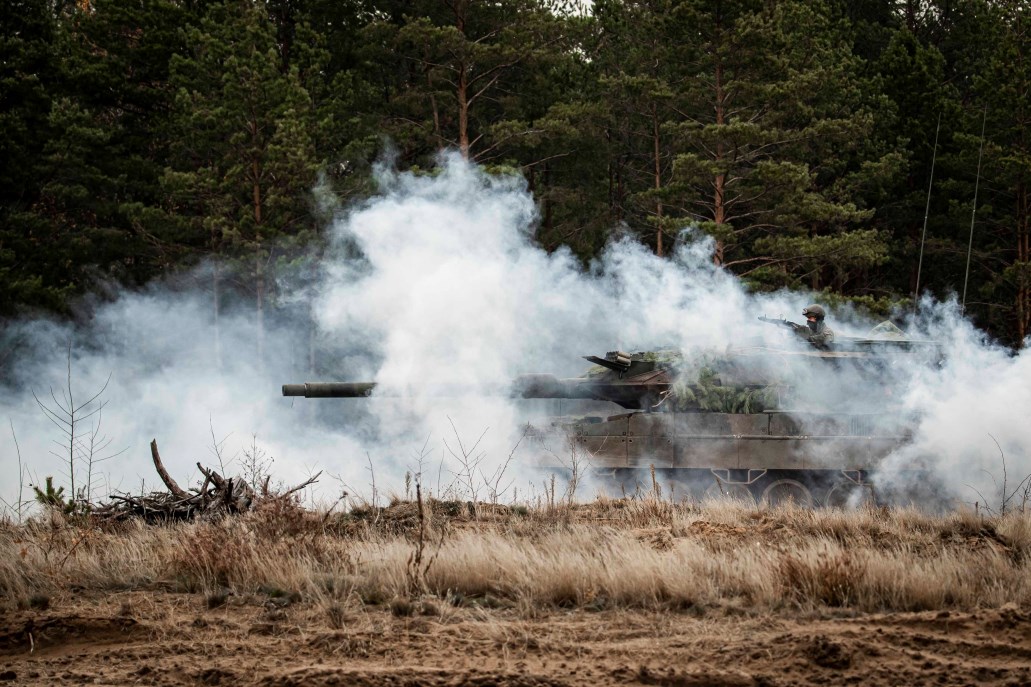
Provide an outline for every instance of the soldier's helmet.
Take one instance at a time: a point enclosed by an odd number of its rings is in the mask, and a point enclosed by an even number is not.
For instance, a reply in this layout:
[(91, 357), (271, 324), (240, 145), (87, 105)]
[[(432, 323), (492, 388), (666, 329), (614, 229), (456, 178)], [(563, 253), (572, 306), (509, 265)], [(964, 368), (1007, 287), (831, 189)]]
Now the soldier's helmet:
[(804, 309), (802, 314), (807, 318), (811, 316), (816, 318), (816, 320), (821, 321), (825, 319), (825, 312), (823, 307), (817, 304), (808, 306)]

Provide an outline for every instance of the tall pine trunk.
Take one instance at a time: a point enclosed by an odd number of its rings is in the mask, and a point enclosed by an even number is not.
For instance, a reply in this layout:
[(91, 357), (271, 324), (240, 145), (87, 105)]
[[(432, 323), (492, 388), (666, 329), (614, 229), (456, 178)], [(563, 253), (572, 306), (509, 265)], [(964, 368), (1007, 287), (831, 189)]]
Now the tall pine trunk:
[(256, 352), (258, 365), (263, 367), (264, 363), (265, 339), (265, 314), (264, 309), (265, 285), (264, 264), (260, 240), (256, 246), (255, 257), (256, 279), (255, 289), (256, 293)]
[[(463, 60), (459, 67), (457, 86), (459, 141), (460, 151), (463, 159), (469, 160), (470, 148), (468, 126), (469, 107), (468, 96), (468, 66)], [(457, 28), (460, 34), (465, 35), (465, 30), (467, 5), (464, 1), (459, 0), (454, 7)]]
[[(654, 187), (657, 192), (661, 190), (661, 169), (659, 128), (657, 104), (653, 103), (652, 108), (653, 140), (654, 168)], [(662, 223), (663, 215), (663, 205), (661, 199), (656, 199), (656, 206), (657, 229), (656, 234), (656, 252), (657, 256), (662, 257), (664, 253), (663, 246), (663, 227)]]
[(1029, 228), (1031, 209), (1030, 191), (1022, 173), (1016, 189), (1017, 210), (1016, 225), (1017, 263), (1021, 266), (1017, 273), (1017, 286), (1015, 304), (1017, 347), (1022, 346), (1025, 339), (1031, 332), (1031, 286), (1029, 280), (1028, 271), (1031, 267), (1031, 232)]
[(217, 260), (213, 262), (212, 275), (213, 337), (213, 351), (215, 366), (217, 370), (222, 370), (222, 352), (220, 328), (221, 324), (220, 321), (221, 299), (220, 266)]
[(265, 284), (264, 264), (262, 253), (262, 237), (261, 233), (262, 219), (262, 200), (261, 187), (259, 183), (260, 175), (260, 167), (258, 159), (252, 159), (252, 166), (253, 181), (252, 186), (255, 228), (255, 264), (256, 324), (256, 345), (257, 362), (262, 368), (264, 364), (265, 338), (265, 314), (264, 310)]
[[(725, 123), (725, 96), (723, 80), (723, 67), (717, 47), (715, 57), (715, 119), (718, 127)], [(719, 172), (714, 179), (713, 217), (714, 223), (718, 226), (724, 224), (726, 218), (725, 195), (725, 175)], [(721, 238), (717, 238), (714, 251), (713, 260), (716, 265), (723, 265), (725, 261), (725, 241)], [(724, 154), (724, 149), (721, 130), (717, 135), (717, 140), (715, 152), (715, 160), (718, 165), (723, 160)]]
[[(1017, 347), (1022, 346), (1031, 326), (1031, 289), (1028, 272), (1031, 267), (1031, 243), (1029, 243), (1029, 191), (1023, 168), (1018, 176), (1016, 191), (1017, 214), (1016, 225), (1017, 263), (1021, 266), (1017, 273), (1016, 310)], [(1021, 97), (1017, 111), (1017, 125), (1019, 129), (1019, 149), (1022, 154), (1021, 158), (1026, 160), (1028, 151), (1026, 136), (1027, 127), (1025, 103), (1025, 99)], [(1017, 57), (1017, 66), (1020, 74), (1024, 73), (1023, 57), (1024, 47), (1023, 42), (1018, 42)], [(1016, 30), (1022, 34), (1022, 23), (1018, 17)]]
[(468, 112), (469, 114), (467, 73), (466, 66), (461, 64), (459, 71), (457, 95), (459, 110), (459, 145), (462, 157), (468, 161), (470, 150), (468, 127)]

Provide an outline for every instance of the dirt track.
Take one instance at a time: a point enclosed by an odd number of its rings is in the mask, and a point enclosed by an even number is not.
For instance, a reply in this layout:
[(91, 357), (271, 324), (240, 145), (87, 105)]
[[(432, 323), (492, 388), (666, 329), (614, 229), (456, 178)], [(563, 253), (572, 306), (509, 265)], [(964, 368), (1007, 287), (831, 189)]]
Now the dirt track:
[(210, 610), (203, 595), (166, 592), (119, 592), (96, 598), (53, 598), (49, 609), (11, 612), (0, 621), (0, 682), (18, 685), (86, 684), (113, 685), (253, 685), (271, 687), (350, 685), (695, 685), (1031, 685), (1031, 609), (1012, 606), (975, 612), (937, 612), (807, 617), (790, 610), (778, 615), (750, 615), (747, 610), (723, 609), (656, 612), (618, 611), (551, 611), (531, 617), (514, 609), (455, 607), (437, 601), (413, 606), (411, 616), (399, 616), (387, 606), (327, 609), (309, 604), (229, 596), (227, 604)]

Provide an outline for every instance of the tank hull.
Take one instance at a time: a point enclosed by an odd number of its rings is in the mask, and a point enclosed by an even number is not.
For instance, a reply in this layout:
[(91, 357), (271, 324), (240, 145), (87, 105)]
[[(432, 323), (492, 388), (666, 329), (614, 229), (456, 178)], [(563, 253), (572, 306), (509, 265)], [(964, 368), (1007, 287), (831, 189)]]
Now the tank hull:
[[(897, 415), (769, 411), (749, 414), (694, 412), (633, 412), (605, 417), (592, 416), (556, 419), (532, 428), (531, 436), (536, 463), (542, 468), (593, 476), (608, 490), (626, 493), (656, 487), (698, 500), (707, 497), (732, 495), (773, 503), (791, 499), (802, 505), (844, 505), (849, 501), (872, 499), (868, 478), (884, 458), (911, 439)], [(911, 470), (918, 473), (922, 466), (914, 465)]]

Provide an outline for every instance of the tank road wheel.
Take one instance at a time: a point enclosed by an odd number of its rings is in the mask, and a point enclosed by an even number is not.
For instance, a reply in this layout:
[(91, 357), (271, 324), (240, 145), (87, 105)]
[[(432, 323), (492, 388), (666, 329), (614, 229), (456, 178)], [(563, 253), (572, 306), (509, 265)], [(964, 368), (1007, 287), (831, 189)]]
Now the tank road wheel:
[(834, 484), (828, 491), (824, 501), (825, 507), (848, 509), (857, 508), (862, 506), (876, 504), (872, 486), (868, 484), (859, 484), (845, 479)]
[(754, 506), (755, 500), (748, 487), (748, 485), (740, 483), (728, 483), (717, 479), (704, 490), (703, 500), (733, 500), (747, 505)]
[(813, 505), (813, 498), (808, 488), (800, 482), (790, 479), (780, 479), (772, 482), (764, 491), (760, 502), (765, 506), (770, 507), (776, 507), (792, 503), (797, 506), (810, 509)]

